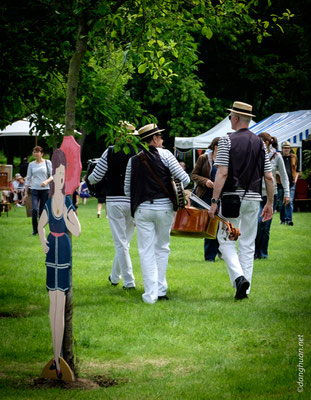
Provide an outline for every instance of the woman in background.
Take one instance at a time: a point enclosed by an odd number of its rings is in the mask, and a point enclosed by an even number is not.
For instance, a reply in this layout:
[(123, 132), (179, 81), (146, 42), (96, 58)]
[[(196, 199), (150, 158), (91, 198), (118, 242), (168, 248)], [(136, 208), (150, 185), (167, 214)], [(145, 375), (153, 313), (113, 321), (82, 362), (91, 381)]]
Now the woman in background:
[(49, 183), (53, 180), (52, 175), (52, 165), (50, 160), (43, 159), (44, 152), (41, 146), (35, 146), (33, 149), (33, 155), (35, 159), (28, 165), (26, 181), (25, 188), (25, 192), (24, 201), (26, 201), (28, 194), (28, 189), (31, 188), (32, 212), (32, 222), (33, 230), (32, 235), (36, 235), (38, 232), (38, 217), (40, 218), (47, 200), (50, 188)]
[[(272, 171), (273, 175), (275, 188), (274, 201), (274, 211), (276, 208), (278, 200), (277, 189), (276, 175), (278, 171), (281, 181), (282, 185), (284, 189), (284, 197), (282, 200), (285, 205), (289, 203), (289, 182), (286, 171), (283, 159), (281, 154), (275, 150), (275, 146), (276, 138), (271, 137), (269, 133), (264, 132), (257, 135), (262, 139), (266, 145), (272, 167)], [(272, 219), (262, 222), (261, 214), (267, 200), (266, 186), (263, 179), (262, 190), (262, 200), (260, 206), (259, 216), (258, 221), (258, 227), (257, 234), (255, 242), (255, 251), (254, 258), (259, 259), (264, 258), (265, 260), (268, 256), (268, 250), (270, 231)]]
[[(191, 178), (196, 184), (195, 194), (199, 197), (209, 205), (211, 205), (211, 200), (213, 192), (214, 182), (217, 170), (214, 164), (216, 157), (218, 145), (219, 137), (215, 137), (208, 148), (209, 152), (207, 152), (199, 157), (193, 170), (191, 174)], [(204, 256), (206, 261), (210, 262), (214, 262), (217, 254), (221, 259), (221, 255), (218, 250), (219, 246), (217, 239), (212, 239), (204, 238)], [(198, 208), (201, 208), (196, 204), (194, 205)]]

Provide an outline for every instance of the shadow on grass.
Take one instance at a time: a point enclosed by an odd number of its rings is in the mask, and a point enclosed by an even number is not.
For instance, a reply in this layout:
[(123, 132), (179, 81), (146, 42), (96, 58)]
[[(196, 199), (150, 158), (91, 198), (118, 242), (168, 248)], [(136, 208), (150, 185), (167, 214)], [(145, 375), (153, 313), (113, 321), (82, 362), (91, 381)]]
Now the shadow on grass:
[(36, 378), (30, 381), (30, 388), (33, 389), (43, 390), (48, 389), (58, 388), (70, 390), (78, 389), (91, 390), (98, 389), (103, 387), (105, 388), (122, 384), (127, 383), (129, 380), (125, 378), (121, 378), (117, 379), (100, 375), (93, 376), (95, 377), (85, 378), (78, 378), (73, 382), (65, 382), (61, 380), (57, 380), (41, 378)]

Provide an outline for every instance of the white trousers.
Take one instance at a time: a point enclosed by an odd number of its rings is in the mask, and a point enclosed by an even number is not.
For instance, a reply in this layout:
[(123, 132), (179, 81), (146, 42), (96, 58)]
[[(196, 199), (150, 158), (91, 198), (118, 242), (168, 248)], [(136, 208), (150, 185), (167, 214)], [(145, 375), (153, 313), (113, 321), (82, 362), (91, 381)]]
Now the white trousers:
[(168, 259), (170, 251), (169, 247), (170, 235), (170, 231), (173, 220), (174, 211), (156, 210), (138, 208), (135, 213), (135, 218), (137, 235), (138, 247), (142, 271), (145, 293), (141, 296), (144, 302), (151, 304), (156, 302), (159, 296), (166, 295), (167, 289), (166, 272), (168, 263)]
[(129, 251), (130, 246), (130, 242), (134, 232), (134, 220), (131, 215), (130, 208), (130, 203), (119, 203), (107, 202), (106, 204), (107, 214), (113, 238), (115, 249), (115, 256), (110, 277), (112, 283), (118, 283), (122, 275), (124, 286), (127, 287), (135, 287), (135, 279), (133, 273), (132, 264)]
[[(233, 287), (236, 287), (235, 279), (242, 275), (251, 283), (253, 268), (255, 245), (255, 240), (257, 233), (258, 216), (260, 204), (259, 201), (242, 200), (239, 218), (227, 218), (237, 228), (239, 228), (241, 235), (238, 240), (238, 251), (237, 253), (236, 242), (228, 239), (223, 229), (221, 229), (222, 224), (221, 222), (217, 237), (219, 244), (219, 249), (226, 264), (231, 282)], [(247, 292), (248, 294), (250, 291), (250, 286)]]

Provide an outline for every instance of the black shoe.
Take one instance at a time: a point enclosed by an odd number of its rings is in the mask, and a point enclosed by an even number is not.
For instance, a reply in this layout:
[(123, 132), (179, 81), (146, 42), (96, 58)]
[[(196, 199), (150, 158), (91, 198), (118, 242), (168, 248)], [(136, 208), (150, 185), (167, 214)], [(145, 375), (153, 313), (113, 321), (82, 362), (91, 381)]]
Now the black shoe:
[(116, 286), (119, 284), (117, 283), (113, 283), (111, 280), (110, 274), (108, 278), (108, 279), (110, 282), (112, 286)]
[(289, 221), (288, 224), (289, 226), (293, 226), (295, 224), (291, 221)]
[(280, 224), (285, 224), (285, 221), (281, 221)]
[(166, 295), (162, 295), (164, 296), (158, 296), (158, 300), (169, 300), (169, 297)]
[(37, 231), (33, 231), (32, 234), (34, 236), (38, 234), (38, 232)]
[(134, 290), (137, 288), (135, 286), (129, 287), (123, 286), (123, 289), (126, 290)]
[(250, 285), (249, 280), (248, 282), (244, 276), (240, 276), (236, 280), (235, 279), (237, 291), (236, 289), (235, 299), (240, 300), (241, 300), (248, 297), (246, 293), (246, 292)]

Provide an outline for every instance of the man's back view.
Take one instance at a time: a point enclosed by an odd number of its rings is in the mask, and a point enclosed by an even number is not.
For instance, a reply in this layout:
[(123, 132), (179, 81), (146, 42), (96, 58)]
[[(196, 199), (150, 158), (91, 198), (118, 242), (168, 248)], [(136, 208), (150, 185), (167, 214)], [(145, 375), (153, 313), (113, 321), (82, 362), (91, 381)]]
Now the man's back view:
[[(213, 217), (217, 210), (217, 203), (221, 195), (222, 203), (221, 212), (225, 214), (233, 225), (239, 227), (241, 234), (238, 241), (239, 255), (236, 249), (235, 243), (227, 239), (226, 235), (221, 228), (218, 233), (219, 248), (226, 263), (232, 286), (236, 288), (235, 298), (239, 300), (246, 298), (250, 290), (250, 285), (252, 277), (256, 234), (257, 230), (257, 222), (261, 197), (261, 182), (263, 176), (267, 189), (267, 203), (262, 213), (264, 220), (272, 219), (273, 210), (273, 195), (274, 191), (271, 165), (263, 141), (251, 132), (248, 128), (252, 115), (252, 105), (240, 102), (234, 102), (230, 115), (231, 125), (235, 132), (223, 137), (219, 140), (217, 156), (215, 164), (218, 168), (214, 185), (212, 204), (209, 214)], [(234, 206), (241, 201), (240, 209), (234, 214)], [(233, 212), (231, 216), (229, 211)]]

